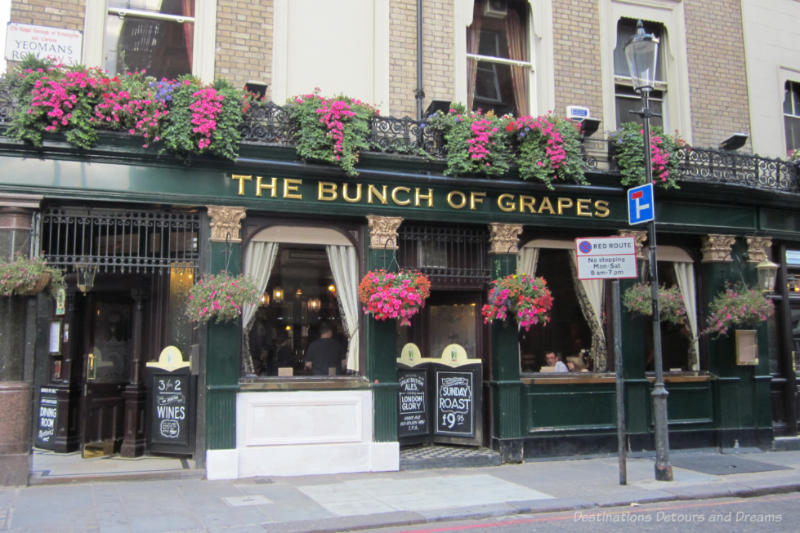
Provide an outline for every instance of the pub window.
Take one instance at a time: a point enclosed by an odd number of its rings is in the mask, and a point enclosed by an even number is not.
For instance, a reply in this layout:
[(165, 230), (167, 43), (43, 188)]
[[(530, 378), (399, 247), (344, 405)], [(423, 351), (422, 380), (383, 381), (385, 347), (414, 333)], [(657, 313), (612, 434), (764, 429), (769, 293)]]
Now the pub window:
[[(626, 122), (642, 122), (642, 118), (634, 112), (641, 110), (641, 97), (634, 91), (624, 52), (625, 46), (636, 33), (636, 19), (623, 18), (618, 21), (616, 46), (614, 50), (614, 72), (616, 125), (618, 126)], [(660, 40), (659, 53), (656, 71), (656, 86), (649, 96), (651, 111), (659, 116), (651, 117), (651, 125), (663, 127), (664, 105), (667, 89), (667, 84), (664, 73), (663, 51), (666, 47), (664, 41), (667, 33), (661, 24), (644, 21), (645, 32), (652, 34)]]
[(571, 372), (605, 372), (613, 369), (613, 364), (607, 357), (603, 317), (604, 280), (577, 280), (573, 241), (558, 241), (539, 239), (527, 243), (518, 254), (517, 272), (545, 278), (554, 299), (550, 322), (546, 325), (532, 326), (528, 331), (520, 330), (520, 364), (522, 373), (554, 371), (546, 360), (546, 353), (554, 352)]
[(529, 114), (529, 96), (530, 74), (533, 67), (529, 58), (527, 33), (528, 17), (527, 2), (508, 0), (479, 0), (474, 3), (473, 22), (467, 29), (467, 97), (471, 109), (486, 111), (492, 110), (498, 115), (510, 113), (520, 116)]
[[(700, 371), (697, 305), (696, 302), (696, 284), (693, 260), (687, 252), (680, 248), (672, 246), (658, 246), (658, 273), (659, 285), (663, 287), (677, 287), (682, 295), (687, 313), (686, 326), (678, 326), (662, 320), (661, 325), (662, 355), (662, 370), (667, 371)], [(645, 370), (654, 371), (654, 358), (651, 319), (641, 322), (646, 325), (644, 329), (645, 345)], [(640, 261), (640, 267), (643, 279), (649, 267), (647, 261)], [(649, 253), (645, 247), (644, 256), (649, 258)]]
[(800, 147), (800, 83), (793, 81), (786, 81), (783, 106), (786, 148), (787, 156)]
[(111, 73), (146, 70), (147, 74), (156, 78), (173, 78), (192, 72), (192, 67), (195, 24), (195, 0), (108, 0), (108, 8), (106, 16), (104, 47), (104, 68)]
[[(293, 377), (314, 375), (332, 377), (359, 373), (359, 309), (357, 301), (358, 263), (355, 248), (341, 233), (331, 229), (273, 226), (256, 234), (247, 246), (243, 269), (254, 281), (262, 297), (260, 303), (243, 309), (243, 372), (246, 377), (263, 376)], [(331, 328), (333, 337), (343, 349), (334, 362), (328, 361), (323, 369), (315, 362), (309, 369), (307, 351), (311, 343), (322, 336), (327, 326)]]

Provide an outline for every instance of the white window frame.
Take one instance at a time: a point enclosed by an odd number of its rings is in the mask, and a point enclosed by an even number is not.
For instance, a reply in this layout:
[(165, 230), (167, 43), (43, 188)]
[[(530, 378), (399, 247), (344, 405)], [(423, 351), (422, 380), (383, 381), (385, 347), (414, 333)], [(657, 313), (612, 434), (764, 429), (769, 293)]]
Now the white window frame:
[[(787, 144), (785, 129), (785, 122), (787, 117), (800, 120), (800, 108), (794, 110), (794, 114), (786, 113), (783, 107), (785, 95), (781, 100), (781, 114), (783, 121), (782, 125), (783, 129), (784, 145), (785, 147)], [(796, 85), (799, 92), (800, 90), (800, 80), (787, 77), (780, 86), (785, 92), (786, 83)], [(800, 145), (793, 148), (795, 150), (800, 150)], [(787, 148), (787, 156), (789, 151)]]
[[(192, 73), (206, 83), (213, 82), (215, 73), (216, 32), (217, 0), (195, 0), (194, 32)], [(86, 0), (86, 13), (84, 22), (83, 63), (89, 66), (103, 66), (104, 37), (106, 16), (110, 13), (107, 0)]]
[(636, 20), (640, 19), (659, 23), (663, 26), (665, 33), (661, 43), (660, 58), (663, 62), (663, 72), (670, 89), (664, 93), (664, 131), (678, 130), (683, 138), (691, 145), (692, 139), (692, 131), (688, 68), (688, 59), (686, 47), (686, 33), (683, 2), (679, 0), (599, 0), (599, 16), (601, 47), (600, 61), (603, 87), (603, 115), (607, 128), (614, 132), (619, 126), (616, 122), (615, 95), (614, 51), (617, 41), (617, 27), (619, 19), (626, 18)]
[(524, 22), (528, 32), (528, 62), (473, 56), (467, 53), (466, 35), (468, 27), (472, 24), (474, 0), (454, 0), (454, 101), (462, 103), (467, 102), (467, 58), (472, 57), (482, 60), (514, 65), (522, 65), (529, 68), (528, 101), (529, 113), (534, 116), (542, 114), (555, 108), (555, 86), (553, 48), (552, 0), (528, 0), (529, 19)]

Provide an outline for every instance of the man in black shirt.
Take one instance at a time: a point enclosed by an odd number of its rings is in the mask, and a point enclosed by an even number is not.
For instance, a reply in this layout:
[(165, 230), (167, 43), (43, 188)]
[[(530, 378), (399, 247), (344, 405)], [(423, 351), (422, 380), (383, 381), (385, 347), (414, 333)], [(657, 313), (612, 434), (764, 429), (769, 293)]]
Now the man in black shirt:
[(323, 322), (320, 326), (320, 338), (316, 339), (309, 346), (305, 355), (305, 367), (314, 375), (334, 375), (340, 372), (345, 358), (345, 351), (343, 346), (333, 336), (334, 331), (330, 324)]

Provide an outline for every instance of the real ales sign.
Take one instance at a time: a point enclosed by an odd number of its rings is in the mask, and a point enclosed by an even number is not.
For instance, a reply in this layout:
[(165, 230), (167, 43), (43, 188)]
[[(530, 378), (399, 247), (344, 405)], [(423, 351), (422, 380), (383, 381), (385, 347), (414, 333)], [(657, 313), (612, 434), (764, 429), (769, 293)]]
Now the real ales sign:
[(27, 55), (31, 54), (40, 59), (50, 58), (56, 63), (67, 65), (81, 64), (81, 51), (82, 39), (81, 32), (72, 30), (24, 24), (10, 23), (7, 28), (5, 48), (5, 59), (12, 61), (21, 61)]

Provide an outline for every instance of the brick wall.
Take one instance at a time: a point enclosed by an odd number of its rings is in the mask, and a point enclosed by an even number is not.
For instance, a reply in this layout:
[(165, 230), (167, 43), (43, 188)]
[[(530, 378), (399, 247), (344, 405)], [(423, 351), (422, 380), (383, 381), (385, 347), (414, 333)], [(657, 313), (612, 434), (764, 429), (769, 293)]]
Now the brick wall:
[[(416, 52), (417, 46), (416, 31), (417, 11), (416, 0), (393, 0), (390, 5), (390, 110), (381, 110), (384, 115), (416, 117), (415, 91), (417, 84)], [(425, 93), (424, 109), (433, 99), (452, 100), (454, 91), (454, 65), (453, 0), (424, 0), (423, 5), (423, 86)]]
[[(566, 105), (580, 105), (589, 107), (592, 117), (603, 119), (602, 87), (600, 67), (600, 39), (598, 22), (598, 8), (596, 0), (560, 0), (553, 3), (553, 32), (555, 92), (555, 113), (560, 116), (566, 114)], [(604, 124), (600, 124), (600, 131), (604, 130)]]
[[(224, 78), (237, 87), (243, 87), (246, 82), (252, 80), (271, 83), (273, 39), (273, 20), (274, 12), (272, 0), (253, 1), (245, 2), (238, 0), (218, 0), (217, 10), (215, 78)], [(266, 99), (270, 100), (270, 92), (268, 88)]]
[(12, 2), (10, 17), (10, 22), (60, 28), (83, 31), (84, 27), (85, 0), (61, 0), (57, 1), (49, 0), (17, 0)]
[[(693, 144), (700, 147), (717, 147), (720, 142), (736, 132), (749, 133), (749, 110), (740, 0), (686, 0), (685, 11), (693, 134)], [(724, 18), (718, 15), (724, 13)]]

